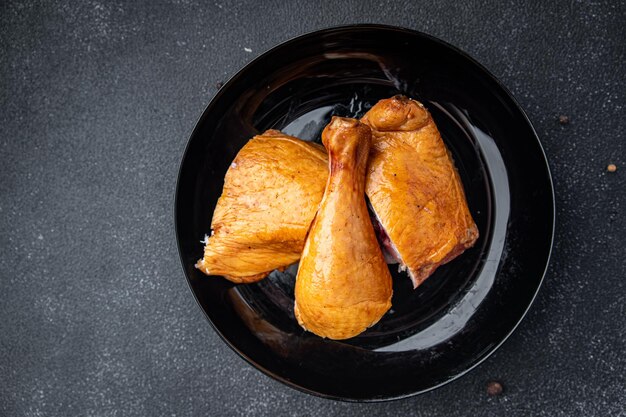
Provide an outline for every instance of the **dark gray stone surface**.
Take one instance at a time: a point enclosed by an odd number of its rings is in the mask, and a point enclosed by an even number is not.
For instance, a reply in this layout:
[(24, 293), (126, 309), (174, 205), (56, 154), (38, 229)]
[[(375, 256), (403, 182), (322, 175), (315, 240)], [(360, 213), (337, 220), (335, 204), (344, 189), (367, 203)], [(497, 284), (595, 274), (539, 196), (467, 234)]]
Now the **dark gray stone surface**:
[[(314, 415), (449, 416), (609, 416), (626, 415), (626, 254), (624, 249), (626, 197), (626, 6), (623, 1), (585, 2), (574, 0), (556, 2), (418, 1), (282, 2), (113, 1), (1, 2), (0, 16), (0, 416)], [(369, 405), (334, 402), (296, 392), (261, 374), (233, 353), (210, 328), (189, 292), (179, 262), (173, 228), (173, 196), (179, 160), (194, 123), (216, 91), (215, 86), (265, 50), (286, 39), (321, 27), (360, 22), (388, 23), (421, 30), (455, 44), (480, 61), (507, 85), (529, 114), (543, 142), (553, 171), (558, 216), (553, 259), (539, 298), (515, 334), (488, 361), (458, 381), (423, 396), (397, 402)], [(484, 387), (491, 378), (504, 382), (504, 395), (489, 399)], [(569, 126), (557, 123), (561, 113), (571, 117)], [(606, 173), (607, 163), (617, 164), (617, 173)]]

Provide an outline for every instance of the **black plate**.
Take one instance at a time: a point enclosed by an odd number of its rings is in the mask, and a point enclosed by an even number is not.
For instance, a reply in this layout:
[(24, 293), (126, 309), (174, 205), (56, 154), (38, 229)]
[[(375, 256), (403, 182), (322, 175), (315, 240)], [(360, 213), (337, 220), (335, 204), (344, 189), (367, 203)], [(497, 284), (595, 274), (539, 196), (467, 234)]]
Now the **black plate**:
[[(323, 30), (293, 39), (260, 56), (235, 75), (218, 93), (203, 114), (191, 136), (181, 164), (176, 195), (175, 220), (179, 249), (184, 270), (196, 299), (216, 331), (240, 355), (263, 372), (291, 386), (309, 393), (343, 400), (370, 401), (394, 399), (424, 392), (450, 381), (476, 366), (494, 351), (518, 325), (536, 295), (548, 263), (553, 237), (554, 213), (553, 190), (547, 161), (533, 127), (510, 93), (478, 63), (464, 53), (440, 40), (411, 30), (375, 25), (360, 25)], [(391, 266), (394, 279), (393, 307), (379, 323), (358, 337), (345, 341), (326, 340), (301, 330), (292, 313), (295, 267), (252, 285), (234, 285), (220, 277), (206, 277), (193, 267), (204, 251), (200, 242), (210, 230), (211, 215), (222, 189), (224, 175), (235, 155), (251, 136), (272, 127), (304, 139), (319, 141), (320, 133), (332, 115), (359, 117), (378, 100), (400, 93), (421, 100), (431, 111), (461, 175), (472, 214), (482, 235), (474, 248), (440, 269), (415, 291), (408, 277)]]

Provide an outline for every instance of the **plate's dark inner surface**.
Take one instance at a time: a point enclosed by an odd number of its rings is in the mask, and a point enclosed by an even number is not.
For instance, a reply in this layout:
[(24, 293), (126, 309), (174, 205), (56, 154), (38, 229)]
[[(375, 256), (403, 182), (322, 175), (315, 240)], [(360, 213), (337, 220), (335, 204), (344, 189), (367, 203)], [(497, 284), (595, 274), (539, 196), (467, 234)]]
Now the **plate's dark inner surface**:
[[(497, 347), (519, 322), (540, 285), (550, 252), (553, 222), (552, 188), (545, 159), (531, 126), (510, 96), (490, 75), (463, 54), (429, 37), (410, 31), (372, 26), (332, 29), (305, 36), (289, 42), (261, 56), (226, 84), (205, 112), (193, 134), (181, 167), (176, 204), (176, 225), (183, 264), (196, 298), (215, 327), (232, 347), (262, 370), (299, 388), (322, 395), (345, 399), (368, 400), (395, 398), (426, 390), (456, 377), (473, 366)], [(211, 215), (221, 193), (224, 175), (236, 154), (250, 137), (272, 127), (305, 140), (320, 141), (320, 134), (332, 115), (360, 117), (380, 99), (389, 97), (400, 93), (421, 101), (430, 110), (455, 161), (465, 189), (468, 203), (481, 235), (475, 247), (441, 268), (415, 291), (405, 273), (397, 273), (397, 265), (389, 265), (394, 279), (393, 307), (375, 326), (357, 337), (344, 341), (326, 340), (301, 330), (293, 315), (293, 288), (297, 266), (270, 275), (267, 279), (252, 285), (234, 285), (219, 277), (206, 277), (193, 267), (203, 252), (202, 238), (210, 232)]]

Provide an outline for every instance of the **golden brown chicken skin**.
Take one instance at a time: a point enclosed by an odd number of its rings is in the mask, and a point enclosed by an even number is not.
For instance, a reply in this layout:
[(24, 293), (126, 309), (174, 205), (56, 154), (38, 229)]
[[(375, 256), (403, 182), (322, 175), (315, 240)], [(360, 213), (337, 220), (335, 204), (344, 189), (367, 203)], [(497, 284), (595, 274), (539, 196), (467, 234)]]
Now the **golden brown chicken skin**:
[(329, 153), (330, 173), (322, 201), (310, 229), (302, 255), (296, 280), (295, 295), (295, 316), (302, 327), (320, 336), (335, 339), (346, 339), (357, 335), (378, 321), (391, 306), (392, 280), (380, 249), (369, 217), (365, 199), (365, 173), (371, 137), (370, 128), (356, 120), (334, 117), (322, 134), (322, 140)]
[(226, 173), (222, 195), (218, 200), (211, 224), (212, 234), (206, 242), (203, 257), (195, 266), (208, 275), (222, 275), (234, 283), (250, 283), (262, 279), (275, 269), (281, 269), (299, 260), (304, 244), (306, 235), (323, 195), (328, 171), (328, 157), (322, 146), (297, 139), (274, 130), (268, 130), (263, 134), (252, 138), (240, 151)]
[(366, 192), (376, 216), (391, 242), (391, 250), (401, 263), (401, 268), (406, 267), (416, 288), (441, 265), (453, 259), (475, 243), (478, 237), (478, 230), (469, 211), (462, 184), (451, 157), (429, 112), (421, 103), (402, 96), (392, 98), (381, 100), (362, 118), (362, 122), (371, 126), (373, 137), (368, 168)]

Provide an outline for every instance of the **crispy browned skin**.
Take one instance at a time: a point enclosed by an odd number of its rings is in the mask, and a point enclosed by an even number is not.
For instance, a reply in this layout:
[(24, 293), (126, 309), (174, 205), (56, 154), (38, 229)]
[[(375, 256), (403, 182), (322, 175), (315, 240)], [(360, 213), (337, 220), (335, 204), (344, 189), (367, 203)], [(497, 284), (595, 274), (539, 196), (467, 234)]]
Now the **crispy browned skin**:
[(295, 316), (302, 327), (320, 336), (335, 339), (346, 339), (357, 335), (378, 321), (391, 306), (392, 281), (370, 221), (364, 195), (366, 166), (371, 137), (370, 129), (356, 120), (335, 117), (322, 133), (322, 140), (329, 153), (330, 173), (320, 208), (312, 224), (302, 255), (296, 280), (295, 295)]
[(246, 283), (258, 281), (275, 269), (281, 269), (299, 260), (303, 248), (307, 231), (321, 201), (328, 172), (327, 154), (322, 146), (303, 141), (274, 130), (269, 130), (262, 135), (255, 136), (240, 150), (225, 176), (223, 192), (217, 203), (211, 226), (213, 233), (205, 245), (204, 257), (195, 266), (208, 275), (222, 275), (235, 283)]
[(372, 128), (373, 144), (370, 155), (366, 191), (375, 212), (401, 258), (402, 263), (407, 266), (415, 287), (422, 283), (438, 266), (451, 260), (473, 245), (478, 237), (478, 231), (467, 206), (462, 184), (449, 153), (430, 114), (421, 103), (401, 96), (381, 100), (361, 119)]

